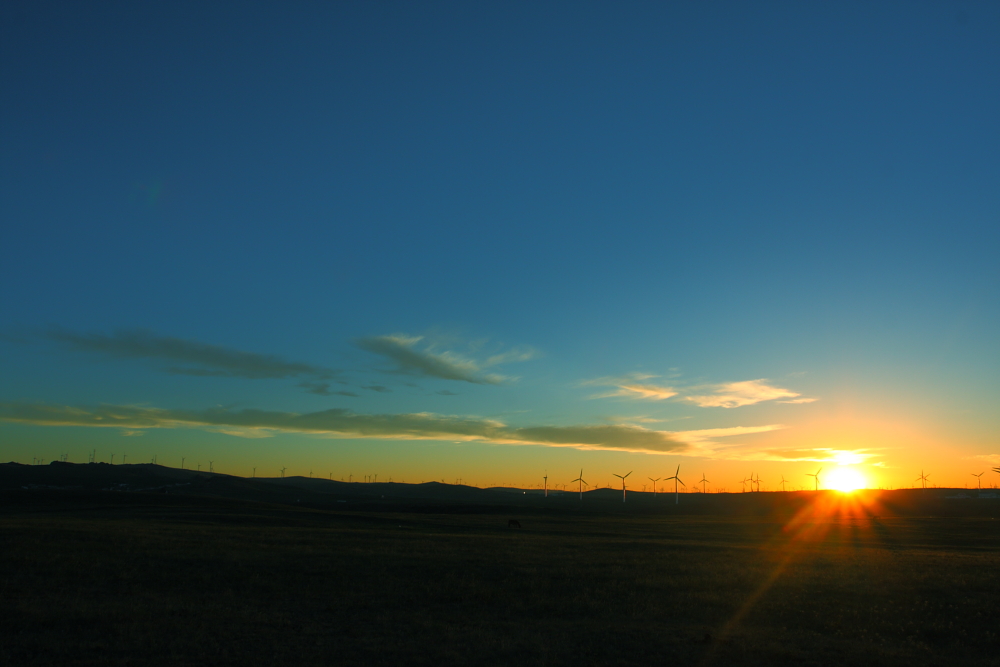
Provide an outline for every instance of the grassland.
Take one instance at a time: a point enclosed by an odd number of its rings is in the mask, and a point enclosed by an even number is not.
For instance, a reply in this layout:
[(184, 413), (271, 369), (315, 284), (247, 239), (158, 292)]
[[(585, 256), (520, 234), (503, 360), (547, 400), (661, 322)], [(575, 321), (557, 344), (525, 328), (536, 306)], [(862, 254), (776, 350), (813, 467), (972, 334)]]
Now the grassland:
[(591, 514), (539, 511), (518, 515), (523, 529), (507, 529), (508, 510), (450, 513), (328, 511), (205, 498), (137, 494), (7, 491), (0, 500), (0, 665), (306, 665), (339, 664), (630, 665), (634, 664), (739, 665), (997, 665), (1000, 658), (1000, 521), (987, 517), (925, 517), (859, 518), (826, 511), (806, 512), (790, 522), (786, 517)]

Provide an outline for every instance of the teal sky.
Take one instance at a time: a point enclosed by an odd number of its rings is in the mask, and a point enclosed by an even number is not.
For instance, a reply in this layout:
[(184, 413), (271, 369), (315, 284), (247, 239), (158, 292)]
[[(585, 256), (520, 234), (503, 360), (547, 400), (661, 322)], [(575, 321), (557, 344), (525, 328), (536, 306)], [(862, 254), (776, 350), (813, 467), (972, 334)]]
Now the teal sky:
[(994, 3), (314, 3), (7, 3), (0, 10), (0, 288), (0, 460), (127, 458), (250, 475), (291, 474), (487, 484), (563, 484), (579, 475), (600, 486), (633, 469), (637, 488), (680, 467), (683, 480), (736, 491), (747, 474), (812, 486), (805, 473), (854, 466), (872, 486), (910, 486), (923, 468), (937, 485), (964, 486), (1000, 462), (1000, 231), (1000, 8)]

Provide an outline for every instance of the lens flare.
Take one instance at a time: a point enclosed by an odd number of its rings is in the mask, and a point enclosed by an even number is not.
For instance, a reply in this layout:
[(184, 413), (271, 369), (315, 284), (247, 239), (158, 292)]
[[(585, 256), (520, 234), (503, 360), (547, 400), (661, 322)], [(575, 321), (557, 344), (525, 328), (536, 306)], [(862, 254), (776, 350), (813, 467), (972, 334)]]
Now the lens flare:
[(860, 472), (853, 468), (846, 467), (842, 467), (833, 470), (824, 482), (828, 488), (837, 490), (843, 492), (850, 492), (866, 487), (866, 481), (864, 477)]

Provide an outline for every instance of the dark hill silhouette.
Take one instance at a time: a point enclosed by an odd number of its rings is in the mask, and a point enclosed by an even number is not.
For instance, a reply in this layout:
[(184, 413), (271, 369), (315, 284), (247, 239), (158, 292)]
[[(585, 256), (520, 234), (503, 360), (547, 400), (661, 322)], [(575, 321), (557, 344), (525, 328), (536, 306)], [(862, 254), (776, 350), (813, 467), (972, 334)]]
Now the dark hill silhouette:
[(37, 494), (55, 490), (100, 493), (129, 493), (203, 496), (286, 505), (332, 509), (441, 512), (494, 511), (556, 511), (670, 515), (789, 516), (827, 498), (842, 515), (867, 518), (898, 515), (919, 516), (1000, 516), (1000, 494), (993, 490), (939, 489), (866, 490), (844, 497), (833, 491), (813, 491), (742, 493), (683, 493), (677, 506), (673, 494), (630, 491), (626, 503), (622, 503), (620, 489), (598, 489), (584, 492), (582, 502), (577, 492), (550, 491), (547, 499), (539, 489), (483, 488), (429, 481), (421, 484), (347, 482), (297, 476), (282, 478), (246, 478), (226, 474), (176, 469), (154, 464), (125, 464), (53, 462), (47, 465), (0, 464), (0, 491)]

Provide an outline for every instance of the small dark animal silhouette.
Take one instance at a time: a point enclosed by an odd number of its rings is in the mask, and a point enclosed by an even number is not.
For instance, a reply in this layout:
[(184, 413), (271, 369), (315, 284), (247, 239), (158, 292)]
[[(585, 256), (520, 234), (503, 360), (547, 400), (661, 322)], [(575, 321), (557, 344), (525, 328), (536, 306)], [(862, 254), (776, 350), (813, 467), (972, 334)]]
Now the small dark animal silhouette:
[(509, 519), (508, 524), (508, 528), (515, 527), (520, 529), (521, 528), (521, 524), (520, 523), (517, 519)]

